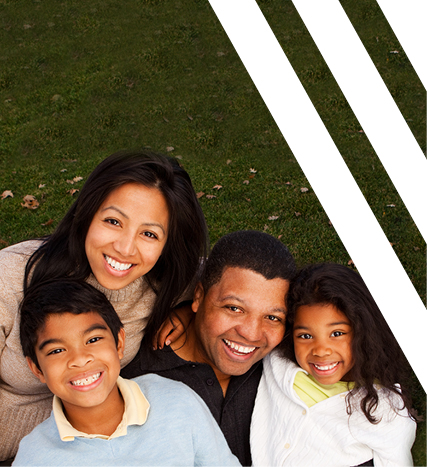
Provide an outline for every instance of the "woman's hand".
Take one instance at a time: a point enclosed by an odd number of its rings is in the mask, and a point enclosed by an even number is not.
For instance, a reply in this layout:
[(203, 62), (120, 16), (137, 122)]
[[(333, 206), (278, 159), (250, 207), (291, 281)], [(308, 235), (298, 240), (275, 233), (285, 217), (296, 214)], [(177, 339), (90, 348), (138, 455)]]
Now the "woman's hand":
[(177, 340), (186, 330), (194, 315), (190, 303), (187, 303), (172, 310), (168, 319), (164, 322), (155, 336), (153, 342), (153, 346), (154, 350), (161, 349), (165, 346), (168, 346)]

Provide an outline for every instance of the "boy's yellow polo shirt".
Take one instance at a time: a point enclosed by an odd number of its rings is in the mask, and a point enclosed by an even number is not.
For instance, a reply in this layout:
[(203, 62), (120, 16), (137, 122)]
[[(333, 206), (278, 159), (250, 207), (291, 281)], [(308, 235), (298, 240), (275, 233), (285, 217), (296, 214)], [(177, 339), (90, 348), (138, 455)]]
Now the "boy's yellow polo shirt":
[(54, 395), (53, 402), (53, 413), (58, 429), (60, 437), (62, 441), (73, 441), (75, 437), (92, 438), (110, 439), (126, 435), (128, 425), (140, 425), (144, 424), (147, 418), (150, 406), (137, 383), (133, 381), (125, 379), (119, 376), (117, 382), (118, 388), (123, 398), (125, 408), (122, 420), (115, 431), (111, 436), (107, 436), (98, 434), (89, 434), (76, 430), (68, 421), (64, 414), (61, 399)]

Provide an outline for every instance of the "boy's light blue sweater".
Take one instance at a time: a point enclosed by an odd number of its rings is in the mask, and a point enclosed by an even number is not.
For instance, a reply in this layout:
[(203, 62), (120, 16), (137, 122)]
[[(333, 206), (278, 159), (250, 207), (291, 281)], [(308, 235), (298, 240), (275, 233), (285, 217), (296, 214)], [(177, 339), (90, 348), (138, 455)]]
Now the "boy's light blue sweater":
[(151, 405), (146, 423), (140, 426), (134, 425), (128, 427), (127, 435), (109, 440), (78, 438), (66, 443), (60, 439), (53, 415), (34, 429), (31, 433), (22, 440), (13, 465), (40, 466), (107, 465), (184, 466), (196, 465), (201, 466), (236, 466), (240, 465), (236, 457), (231, 452), (222, 433), (207, 407), (197, 394), (184, 384), (152, 374), (134, 378)]

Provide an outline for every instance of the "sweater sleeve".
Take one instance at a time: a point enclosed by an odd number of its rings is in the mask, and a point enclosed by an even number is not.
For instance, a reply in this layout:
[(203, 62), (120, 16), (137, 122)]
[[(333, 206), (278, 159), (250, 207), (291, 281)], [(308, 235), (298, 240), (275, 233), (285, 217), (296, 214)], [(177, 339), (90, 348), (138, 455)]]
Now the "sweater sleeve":
[[(411, 450), (413, 444), (415, 440), (416, 430), (416, 422), (410, 417), (407, 408), (400, 409), (403, 405), (401, 397), (384, 389), (379, 393), (380, 397), (378, 406), (374, 413), (375, 417), (381, 420), (376, 424), (372, 424), (367, 421), (365, 416), (359, 411), (350, 417), (350, 429), (354, 438), (370, 447), (373, 452), (373, 458), (375, 467), (409, 466), (413, 465)], [(362, 424), (355, 423), (360, 416), (365, 419)]]

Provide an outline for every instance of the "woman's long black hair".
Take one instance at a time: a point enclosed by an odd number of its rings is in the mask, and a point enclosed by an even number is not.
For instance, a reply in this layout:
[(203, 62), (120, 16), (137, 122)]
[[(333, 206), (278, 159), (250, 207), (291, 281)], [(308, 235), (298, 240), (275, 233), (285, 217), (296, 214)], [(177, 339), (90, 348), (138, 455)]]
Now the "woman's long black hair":
[[(409, 365), (398, 343), (360, 275), (354, 271), (342, 265), (330, 263), (323, 263), (303, 267), (291, 282), (287, 300), (287, 317), (285, 337), (280, 347), (284, 355), (296, 363), (293, 340), (293, 326), (298, 308), (303, 306), (332, 304), (347, 317), (353, 330), (352, 349), (354, 365), (351, 371), (351, 378), (355, 385), (347, 397), (347, 412), (352, 413), (351, 399), (364, 387), (363, 397), (360, 403), (360, 408), (370, 423), (379, 423), (374, 414), (379, 401), (377, 390), (374, 384), (378, 384), (401, 397), (402, 406), (411, 411), (412, 405), (408, 387), (410, 383)], [(396, 383), (400, 385), (400, 389), (396, 388)]]
[(208, 249), (208, 238), (206, 222), (188, 174), (174, 159), (145, 150), (124, 151), (113, 154), (100, 163), (89, 176), (79, 195), (54, 232), (46, 238), (40, 247), (30, 258), (26, 267), (24, 283), (24, 294), (33, 286), (45, 281), (60, 278), (87, 279), (91, 271), (85, 250), (85, 239), (94, 215), (111, 192), (128, 183), (135, 183), (159, 189), (165, 198), (169, 212), (169, 224), (167, 240), (161, 255), (156, 264), (145, 276), (157, 295), (153, 311), (150, 316), (145, 333), (150, 341), (161, 325), (169, 315), (171, 307), (175, 305), (196, 274), (201, 260), (206, 257)]

